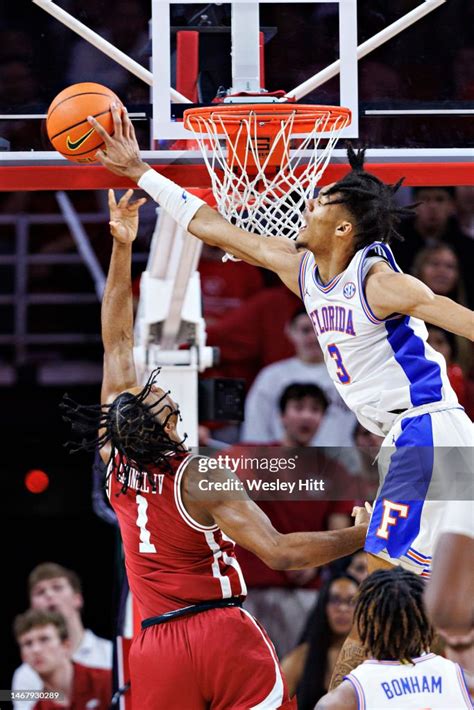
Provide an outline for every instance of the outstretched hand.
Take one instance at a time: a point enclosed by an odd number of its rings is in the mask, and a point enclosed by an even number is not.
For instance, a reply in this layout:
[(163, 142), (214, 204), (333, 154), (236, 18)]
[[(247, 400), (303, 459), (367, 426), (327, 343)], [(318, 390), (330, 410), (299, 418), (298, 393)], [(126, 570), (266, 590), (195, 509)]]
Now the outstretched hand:
[(114, 102), (111, 106), (111, 110), (114, 126), (114, 133), (111, 137), (98, 121), (93, 116), (88, 116), (88, 121), (105, 142), (105, 148), (96, 152), (97, 159), (109, 170), (118, 175), (128, 177), (137, 182), (141, 175), (149, 169), (148, 165), (141, 160), (139, 148), (133, 125), (128, 115), (126, 108), (118, 105)]
[(119, 242), (123, 244), (133, 243), (137, 235), (139, 219), (139, 208), (146, 202), (146, 198), (141, 198), (132, 202), (130, 200), (133, 194), (133, 190), (129, 189), (121, 198), (117, 204), (114, 192), (111, 188), (108, 192), (108, 201), (110, 213), (110, 230), (114, 238)]

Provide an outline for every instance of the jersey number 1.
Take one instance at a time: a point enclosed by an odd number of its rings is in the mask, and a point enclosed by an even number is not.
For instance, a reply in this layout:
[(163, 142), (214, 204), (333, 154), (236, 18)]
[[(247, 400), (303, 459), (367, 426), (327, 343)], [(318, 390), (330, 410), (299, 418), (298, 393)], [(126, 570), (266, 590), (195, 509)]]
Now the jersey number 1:
[(337, 367), (336, 373), (339, 379), (342, 384), (348, 384), (351, 382), (351, 378), (345, 367), (343, 363), (342, 356), (337, 346), (334, 343), (327, 346), (330, 356), (335, 360)]
[(146, 498), (138, 494), (137, 493), (136, 498), (138, 509), (136, 524), (140, 530), (140, 536), (139, 553), (156, 553), (155, 545), (150, 540), (150, 533), (146, 526), (148, 521), (147, 510), (148, 506), (148, 502)]

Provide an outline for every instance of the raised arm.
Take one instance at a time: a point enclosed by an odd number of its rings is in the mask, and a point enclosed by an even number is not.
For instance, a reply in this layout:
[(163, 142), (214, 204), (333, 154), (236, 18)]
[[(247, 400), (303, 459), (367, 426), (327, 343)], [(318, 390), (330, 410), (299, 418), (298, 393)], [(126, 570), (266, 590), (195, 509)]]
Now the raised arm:
[(261, 237), (241, 229), (233, 225), (198, 198), (184, 191), (174, 183), (156, 172), (146, 163), (141, 160), (133, 126), (125, 109), (120, 110), (113, 104), (112, 111), (114, 122), (114, 135), (110, 136), (93, 117), (89, 117), (89, 121), (104, 140), (106, 151), (98, 151), (97, 157), (103, 165), (113, 173), (130, 178), (146, 191), (186, 229), (192, 234), (207, 244), (218, 247), (249, 263), (274, 271), (293, 292), (299, 295), (298, 278), (302, 254), (297, 252), (293, 242), (283, 237)]
[(101, 401), (105, 404), (123, 390), (137, 385), (137, 381), (133, 357), (133, 303), (131, 273), (131, 264), (132, 244), (136, 237), (138, 228), (138, 213), (140, 206), (147, 200), (143, 199), (131, 202), (133, 191), (129, 190), (116, 204), (114, 192), (109, 189), (110, 230), (113, 237), (112, 254), (101, 308), (101, 328), (104, 351), (104, 364)]
[(355, 508), (356, 525), (348, 528), (330, 531), (312, 532), (302, 532), (283, 534), (276, 530), (267, 516), (248, 496), (244, 489), (237, 491), (233, 488), (232, 499), (228, 493), (203, 493), (203, 480), (205, 485), (205, 490), (215, 490), (215, 484), (227, 481), (239, 482), (238, 478), (229, 471), (209, 470), (205, 474), (199, 471), (199, 465), (195, 458), (187, 467), (185, 479), (185, 506), (193, 506), (192, 512), (197, 509), (206, 515), (228, 536), (236, 543), (255, 554), (272, 569), (281, 570), (312, 568), (350, 554), (363, 547), (365, 539), (369, 517), (364, 508)]
[(474, 340), (474, 315), (471, 310), (460, 305), (448, 298), (434, 294), (423, 282), (409, 275), (395, 272), (385, 263), (381, 262), (374, 265), (367, 277), (365, 285), (366, 296), (369, 304), (376, 317), (383, 319), (395, 313), (403, 314), (416, 317), (458, 335), (463, 336), (470, 340)]

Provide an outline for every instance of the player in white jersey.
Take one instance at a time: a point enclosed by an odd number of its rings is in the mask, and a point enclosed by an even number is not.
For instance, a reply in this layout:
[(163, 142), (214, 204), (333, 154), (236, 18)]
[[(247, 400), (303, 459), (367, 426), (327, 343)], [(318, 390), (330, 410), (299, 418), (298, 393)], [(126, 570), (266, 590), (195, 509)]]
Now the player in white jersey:
[(449, 501), (441, 527), (440, 536), (435, 547), (433, 574), (425, 592), (425, 601), (429, 617), (440, 633), (456, 651), (458, 659), (470, 672), (474, 673), (474, 565), (474, 500), (466, 501)]
[(472, 709), (470, 694), (474, 689), (474, 678), (466, 676), (459, 665), (429, 651), (434, 633), (423, 607), (424, 584), (420, 577), (400, 567), (387, 570), (378, 570), (364, 580), (359, 590), (354, 617), (368, 659), (346, 676), (341, 685), (319, 700), (315, 710), (398, 710), (428, 708), (432, 710), (460, 710), (464, 708)]
[[(384, 433), (386, 446), (395, 447), (381, 470), (381, 484), (366, 542), (370, 570), (398, 563), (429, 577), (435, 531), (443, 503), (430, 499), (443, 470), (434, 453), (441, 447), (456, 447), (459, 452), (473, 444), (472, 426), (448, 382), (444, 360), (427, 345), (424, 320), (470, 340), (474, 339), (473, 315), (470, 310), (445, 297), (435, 295), (424, 283), (399, 271), (388, 244), (396, 235), (396, 225), (408, 211), (395, 205), (393, 195), (398, 186), (388, 186), (363, 169), (364, 151), (348, 151), (352, 171), (338, 182), (321, 189), (317, 199), (309, 199), (304, 216), (307, 226), (299, 232), (296, 241), (275, 237), (264, 238), (237, 228), (200, 200), (157, 173), (141, 160), (133, 128), (125, 110), (112, 106), (115, 134), (111, 138), (92, 116), (89, 121), (103, 138), (107, 152), (98, 151), (97, 158), (112, 172), (129, 177), (152, 196), (185, 229), (209, 245), (216, 246), (249, 263), (275, 271), (291, 291), (303, 297), (323, 349), (330, 376), (349, 407), (354, 410), (362, 424), (375, 433)], [(351, 664), (357, 659), (359, 646), (354, 641)]]

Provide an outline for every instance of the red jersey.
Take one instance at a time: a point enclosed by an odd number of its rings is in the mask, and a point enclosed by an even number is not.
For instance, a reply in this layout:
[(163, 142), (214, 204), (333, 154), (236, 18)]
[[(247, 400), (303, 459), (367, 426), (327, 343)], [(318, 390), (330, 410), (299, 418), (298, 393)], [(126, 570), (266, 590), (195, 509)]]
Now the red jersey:
[(216, 525), (206, 526), (195, 521), (184, 508), (181, 491), (181, 481), (187, 465), (194, 455), (187, 452), (170, 453), (167, 457), (172, 473), (164, 465), (154, 467), (149, 476), (132, 469), (127, 493), (121, 493), (122, 484), (114, 472), (109, 478), (108, 493), (110, 502), (117, 515), (123, 543), (128, 581), (142, 620), (204, 601), (234, 597), (246, 595), (246, 586), (242, 572), (234, 552), (235, 545)]
[(112, 697), (112, 671), (110, 670), (86, 667), (80, 664), (73, 662), (74, 670), (72, 694), (70, 702), (67, 706), (47, 699), (40, 700), (35, 703), (33, 710), (56, 710), (61, 707), (64, 710), (90, 710), (92, 707), (95, 710), (109, 710)]

